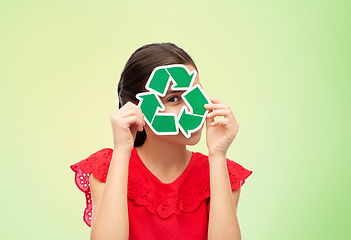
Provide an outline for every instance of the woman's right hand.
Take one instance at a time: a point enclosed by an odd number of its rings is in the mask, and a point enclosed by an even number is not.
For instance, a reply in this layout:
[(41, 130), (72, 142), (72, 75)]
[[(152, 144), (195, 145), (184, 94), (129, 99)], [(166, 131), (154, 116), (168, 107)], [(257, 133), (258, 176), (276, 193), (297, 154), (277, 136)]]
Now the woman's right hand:
[(134, 142), (136, 135), (137, 131), (142, 131), (145, 124), (144, 116), (140, 108), (136, 105), (128, 101), (124, 106), (119, 109), (118, 111), (111, 114), (110, 119), (112, 127), (114, 144), (114, 149), (121, 149), (131, 152), (134, 146)]

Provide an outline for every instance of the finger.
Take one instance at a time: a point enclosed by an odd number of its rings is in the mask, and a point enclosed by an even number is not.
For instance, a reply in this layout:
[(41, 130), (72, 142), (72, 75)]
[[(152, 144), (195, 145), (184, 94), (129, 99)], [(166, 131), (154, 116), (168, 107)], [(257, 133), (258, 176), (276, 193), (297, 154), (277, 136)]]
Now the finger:
[[(210, 127), (211, 123), (214, 122), (214, 118), (209, 117), (209, 115), (207, 115), (206, 120), (206, 127)], [(212, 112), (211, 110), (210, 114)]]
[(132, 107), (126, 109), (122, 112), (120, 113), (120, 117), (124, 118), (135, 115), (136, 116), (140, 118), (140, 119), (144, 119), (144, 116), (140, 108), (136, 106), (134, 107), (130, 106)]
[(145, 126), (144, 114), (139, 106), (137, 106), (137, 111), (139, 115), (141, 118), (141, 120), (142, 118)]
[(228, 105), (222, 104), (215, 104), (211, 103), (213, 104), (205, 104), (204, 107), (205, 109), (209, 110), (224, 109), (228, 109), (229, 107)]
[(221, 125), (228, 129), (232, 127), (233, 127), (233, 125), (231, 121), (227, 118), (219, 118), (221, 119), (216, 119), (215, 121), (211, 123), (211, 127), (215, 127)]
[(130, 102), (128, 102), (117, 111), (120, 111), (121, 113), (131, 111), (129, 110), (133, 109), (140, 113), (140, 115), (144, 116), (143, 115), (143, 114), (139, 106), (129, 101)]
[(218, 117), (222, 117), (230, 119), (233, 123), (237, 123), (237, 122), (234, 115), (230, 109), (222, 109), (218, 110), (214, 110), (213, 113), (212, 111), (209, 117), (213, 118)]
[[(231, 119), (237, 125), (238, 125), (237, 121), (234, 115), (229, 106), (225, 104), (221, 101), (215, 98), (210, 97), (210, 99), (212, 103), (204, 105), (205, 109), (210, 110), (209, 114), (208, 114), (210, 118), (213, 118), (217, 116), (223, 116), (225, 115), (220, 115), (220, 113), (217, 114), (219, 115), (215, 115), (218, 110), (221, 109), (228, 109), (228, 112), (226, 117)], [(211, 110), (214, 113), (212, 114), (211, 115)], [(224, 113), (223, 111), (222, 113)]]
[[(135, 104), (131, 103), (131, 108), (134, 109), (141, 119), (144, 119), (144, 114), (139, 106)], [(144, 124), (145, 126), (145, 121)]]
[(127, 103), (122, 106), (119, 110), (119, 111), (123, 111), (127, 109), (130, 109), (136, 106), (138, 106), (133, 103), (129, 101)]
[(210, 99), (212, 103), (219, 104), (225, 104), (223, 102), (218, 99), (210, 97), (209, 99)]
[(124, 119), (124, 120), (126, 124), (126, 126), (130, 128), (133, 125), (135, 125), (137, 130), (140, 131), (144, 130), (143, 129), (144, 123), (143, 119), (141, 119), (138, 117), (134, 115), (130, 116)]
[(218, 109), (220, 110), (215, 110), (208, 114), (208, 117), (212, 118), (220, 116), (225, 117), (232, 117), (230, 116), (231, 112), (229, 109)]

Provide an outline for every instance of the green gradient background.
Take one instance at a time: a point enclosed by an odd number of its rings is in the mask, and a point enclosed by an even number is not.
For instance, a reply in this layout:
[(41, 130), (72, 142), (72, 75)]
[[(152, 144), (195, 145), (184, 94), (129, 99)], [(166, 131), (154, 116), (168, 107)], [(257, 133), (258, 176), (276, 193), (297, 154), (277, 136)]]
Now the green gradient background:
[[(103, 147), (113, 147), (109, 116), (117, 110), (116, 86), (125, 63), (134, 50), (147, 43), (171, 41), (185, 49), (194, 59), (199, 69), (200, 77), (207, 95), (218, 98), (230, 105), (240, 125), (240, 130), (227, 156), (254, 172), (244, 185), (239, 203), (238, 213), (243, 239), (291, 240), (302, 239), (351, 239), (350, 146), (351, 61), (350, 6), (349, 1), (170, 1), (82, 1), (77, 0), (45, 1), (12, 1), (0, 2), (0, 95), (1, 107), (0, 130), (1, 172), (0, 239), (73, 239), (89, 239), (89, 229), (82, 220), (85, 203), (84, 196), (74, 185), (74, 175), (69, 166)], [(205, 143), (201, 141), (193, 150), (207, 153)]]

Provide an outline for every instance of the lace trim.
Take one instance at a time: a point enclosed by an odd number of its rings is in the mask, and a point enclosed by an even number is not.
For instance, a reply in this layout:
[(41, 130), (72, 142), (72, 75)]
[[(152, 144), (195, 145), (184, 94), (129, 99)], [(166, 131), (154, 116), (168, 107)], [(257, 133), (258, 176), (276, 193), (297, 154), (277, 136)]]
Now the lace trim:
[(240, 188), (245, 182), (245, 179), (249, 177), (252, 173), (252, 171), (248, 170), (237, 163), (228, 159), (227, 160), (227, 165), (229, 174), (230, 182), (232, 190), (236, 190)]
[(146, 188), (133, 181), (129, 178), (128, 187), (128, 198), (133, 199), (136, 204), (145, 206), (152, 214), (156, 214), (164, 219), (169, 217), (174, 214), (178, 215), (182, 212), (191, 212), (197, 209), (202, 201), (210, 196), (210, 188), (209, 179), (204, 178), (199, 184), (194, 187), (175, 196), (171, 197), (165, 197), (158, 193), (154, 190)]
[[(194, 187), (175, 196), (166, 198), (154, 190), (146, 188), (129, 179), (128, 186), (128, 197), (139, 205), (144, 205), (152, 214), (156, 214), (164, 219), (169, 217), (173, 214), (179, 215), (182, 212), (191, 212), (196, 210), (200, 205), (202, 201), (210, 197), (210, 178), (206, 178)], [(240, 165), (230, 160), (227, 160), (228, 171), (232, 190), (237, 190), (245, 183), (245, 179), (252, 174), (252, 171), (246, 169)]]
[(76, 165), (72, 165), (71, 168), (75, 173), (75, 182), (77, 186), (85, 195), (86, 203), (86, 207), (84, 211), (83, 219), (86, 224), (90, 227), (91, 227), (92, 212), (93, 210), (91, 198), (91, 194), (89, 180), (89, 174), (84, 173), (81, 169), (77, 163)]
[[(174, 214), (178, 215), (182, 212), (191, 212), (196, 210), (200, 205), (203, 200), (210, 197), (210, 180), (208, 176), (202, 180), (199, 184), (175, 196), (166, 198), (152, 189), (145, 188), (129, 178), (128, 179), (128, 193), (127, 191), (128, 198), (133, 200), (136, 204), (145, 206), (150, 213), (159, 215), (163, 219), (167, 218)], [(75, 183), (80, 190), (85, 193), (86, 203), (86, 207), (84, 211), (83, 220), (91, 228), (92, 211), (91, 190), (90, 192), (89, 177), (90, 173), (84, 173), (78, 164), (70, 166), (75, 173)], [(245, 179), (253, 173), (240, 165), (230, 160), (227, 160), (228, 171), (232, 190), (238, 189), (245, 183)], [(108, 166), (106, 171), (102, 173), (99, 171), (96, 176), (95, 171), (92, 171), (94, 177), (99, 177), (103, 176), (104, 180), (107, 178), (103, 175), (108, 172)], [(83, 168), (86, 167), (83, 163)]]
[(93, 173), (94, 176), (102, 182), (105, 183), (106, 181), (107, 176), (109, 167), (113, 152), (113, 150), (109, 148), (104, 148), (95, 153), (91, 155), (86, 159), (78, 163), (79, 164), (82, 171), (86, 173)]

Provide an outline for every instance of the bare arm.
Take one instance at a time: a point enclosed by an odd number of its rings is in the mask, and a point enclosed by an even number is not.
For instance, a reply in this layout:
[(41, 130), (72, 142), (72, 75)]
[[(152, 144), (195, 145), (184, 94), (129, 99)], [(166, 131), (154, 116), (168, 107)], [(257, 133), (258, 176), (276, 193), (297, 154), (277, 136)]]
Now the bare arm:
[[(226, 152), (237, 134), (239, 126), (230, 108), (222, 102), (216, 99), (211, 98), (212, 103), (204, 106), (210, 111), (206, 120), (206, 140), (209, 152), (210, 178), (210, 188), (211, 190), (208, 235), (209, 240), (219, 239), (224, 240), (240, 240), (241, 236), (240, 229), (236, 213), (240, 190), (233, 191), (232, 192), (227, 168), (226, 157)], [(214, 119), (219, 116), (221, 118)]]
[(137, 132), (143, 130), (144, 122), (142, 113), (139, 107), (132, 103), (128, 102), (119, 110), (110, 116), (113, 133), (114, 143), (114, 149), (105, 185), (91, 175), (89, 176), (93, 205), (93, 213), (90, 240), (127, 240), (129, 237), (129, 224), (127, 194), (129, 161), (134, 144), (134, 140)]
[(107, 177), (106, 184), (95, 182), (100, 180), (96, 180), (92, 175), (88, 178), (92, 178), (91, 187), (93, 206), (93, 214), (91, 232), (91, 240), (97, 240), (101, 239), (105, 240), (114, 239), (128, 239), (129, 235), (129, 222), (128, 217), (127, 194), (128, 165), (129, 161), (129, 156), (126, 154), (118, 153), (115, 149), (111, 162), (109, 172)]
[(240, 193), (240, 189), (232, 191), (231, 188), (225, 158), (220, 161), (217, 161), (221, 159), (216, 159), (210, 158), (210, 178), (211, 198), (209, 218), (209, 229), (208, 233), (209, 237), (208, 240), (217, 239), (241, 239), (241, 234), (236, 211)]
[(93, 225), (95, 218), (96, 214), (94, 214), (94, 210), (97, 212), (98, 207), (100, 206), (101, 200), (105, 185), (105, 183), (103, 183), (99, 180), (92, 175), (94, 174), (90, 174), (89, 179), (90, 189), (92, 197), (93, 211), (92, 216), (91, 225)]

